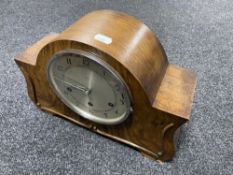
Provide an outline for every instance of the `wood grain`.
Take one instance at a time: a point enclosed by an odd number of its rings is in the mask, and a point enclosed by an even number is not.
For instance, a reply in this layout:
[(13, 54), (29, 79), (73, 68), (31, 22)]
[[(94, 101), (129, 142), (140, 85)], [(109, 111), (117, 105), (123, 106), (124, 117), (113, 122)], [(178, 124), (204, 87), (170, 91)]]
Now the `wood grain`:
[[(24, 75), (27, 83), (28, 91), (30, 97), (41, 109), (64, 118), (97, 133), (129, 145), (139, 150), (144, 154), (154, 159), (163, 161), (171, 159), (175, 151), (175, 146), (173, 140), (176, 130), (184, 123), (189, 120), (196, 81), (196, 75), (189, 70), (181, 68), (169, 64), (164, 50), (155, 35), (151, 32), (149, 28), (136, 19), (126, 14), (107, 10), (103, 10), (90, 13), (80, 19), (60, 34), (53, 34), (45, 37), (17, 56), (16, 61)], [(65, 49), (79, 49), (96, 54), (100, 58), (112, 66), (122, 77), (129, 87), (132, 94), (133, 100), (132, 106), (134, 111), (130, 117), (123, 123), (113, 126), (108, 126), (97, 124), (83, 118), (72, 111), (62, 103), (49, 86), (46, 76), (46, 72), (45, 68), (49, 59), (56, 53)], [(94, 39), (94, 36), (100, 33), (112, 38), (112, 43), (107, 45)]]
[(166, 73), (164, 77), (160, 87), (153, 104), (153, 107), (170, 113), (184, 118), (188, 120), (191, 112), (193, 98), (195, 90), (196, 82), (196, 75), (190, 70), (178, 67), (174, 65), (169, 65), (167, 68)]

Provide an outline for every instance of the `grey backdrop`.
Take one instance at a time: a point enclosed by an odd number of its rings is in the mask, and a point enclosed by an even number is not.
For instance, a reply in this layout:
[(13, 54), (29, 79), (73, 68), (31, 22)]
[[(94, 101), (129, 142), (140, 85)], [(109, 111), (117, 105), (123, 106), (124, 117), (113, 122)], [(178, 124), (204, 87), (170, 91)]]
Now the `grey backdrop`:
[[(233, 0), (195, 0), (191, 1), (175, 0), (160, 1), (156, 0), (146, 0), (142, 1), (136, 0), (125, 1), (115, 0), (72, 0), (64, 1), (40, 0), (36, 1), (28, 0), (0, 0), (0, 174), (85, 174), (89, 175), (104, 174), (114, 175), (121, 174), (134, 174), (138, 175), (157, 174), (175, 175), (186, 174), (209, 174), (213, 175), (226, 174), (232, 174), (233, 169), (233, 68)], [(190, 123), (182, 128), (182, 132), (177, 151), (173, 161), (161, 165), (142, 156), (135, 150), (92, 133), (67, 121), (52, 116), (39, 110), (30, 100), (27, 95), (25, 82), (23, 76), (14, 62), (15, 55), (31, 44), (50, 32), (60, 32), (88, 12), (104, 8), (113, 9), (125, 12), (138, 18), (148, 25), (158, 36), (166, 51), (170, 62), (187, 68), (191, 68), (198, 74), (198, 80), (191, 119)]]

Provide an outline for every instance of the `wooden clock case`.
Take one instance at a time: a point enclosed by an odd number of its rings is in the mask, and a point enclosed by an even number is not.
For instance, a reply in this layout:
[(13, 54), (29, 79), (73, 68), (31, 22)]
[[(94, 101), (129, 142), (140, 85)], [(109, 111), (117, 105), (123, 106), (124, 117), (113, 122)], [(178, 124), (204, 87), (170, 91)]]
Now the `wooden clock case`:
[[(133, 147), (145, 155), (155, 160), (165, 161), (172, 159), (175, 151), (175, 146), (174, 139), (176, 131), (180, 126), (189, 120), (196, 82), (196, 76), (192, 71), (169, 64), (164, 50), (154, 33), (145, 25), (136, 19), (126, 14), (109, 10), (100, 10), (88, 14), (69, 27), (64, 32), (57, 34), (53, 33), (46, 36), (18, 55), (15, 60), (25, 78), (27, 83), (28, 93), (33, 102), (41, 109), (64, 118), (97, 133)], [(50, 87), (46, 75), (46, 66), (49, 59), (56, 53), (66, 49), (79, 49), (96, 54), (100, 58), (112, 66), (122, 77), (128, 86), (132, 94), (132, 104), (133, 112), (122, 124), (108, 126), (95, 123), (85, 119), (72, 111), (58, 98)], [(100, 34), (110, 37), (112, 40), (111, 44), (107, 44), (94, 39), (95, 34)]]

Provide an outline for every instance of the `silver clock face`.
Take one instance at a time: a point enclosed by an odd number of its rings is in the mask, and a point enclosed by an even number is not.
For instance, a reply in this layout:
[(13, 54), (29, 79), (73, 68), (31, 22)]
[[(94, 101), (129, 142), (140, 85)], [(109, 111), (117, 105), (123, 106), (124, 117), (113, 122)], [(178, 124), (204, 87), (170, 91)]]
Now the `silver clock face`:
[(129, 116), (131, 109), (131, 96), (128, 88), (118, 73), (109, 65), (95, 55), (90, 53), (79, 50), (74, 50), (70, 49), (59, 52), (52, 57), (48, 63), (47, 68), (47, 77), (51, 86), (59, 98), (71, 109), (83, 117), (92, 121), (106, 125), (117, 124), (125, 120)]

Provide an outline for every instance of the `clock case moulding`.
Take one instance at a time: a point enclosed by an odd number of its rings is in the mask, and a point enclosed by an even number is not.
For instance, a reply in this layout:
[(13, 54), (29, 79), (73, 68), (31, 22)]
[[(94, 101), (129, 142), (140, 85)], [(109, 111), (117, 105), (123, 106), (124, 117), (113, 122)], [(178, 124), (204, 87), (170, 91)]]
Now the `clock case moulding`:
[[(89, 13), (77, 21), (61, 33), (52, 33), (44, 37), (21, 53), (18, 54), (15, 60), (26, 80), (27, 84), (28, 93), (33, 102), (41, 109), (66, 119), (102, 135), (133, 147), (140, 151), (144, 155), (156, 160), (161, 161), (171, 160), (175, 151), (177, 134), (180, 126), (189, 120), (191, 112), (192, 104), (196, 83), (196, 75), (190, 70), (169, 64), (167, 57), (164, 50), (156, 36), (147, 26), (136, 19), (126, 14), (109, 10), (101, 10)], [(132, 96), (132, 103), (133, 113), (123, 122), (116, 125), (103, 125), (95, 123), (84, 118), (75, 113), (66, 106), (55, 94), (49, 84), (46, 75), (46, 66), (50, 58), (56, 53), (66, 49), (78, 49), (93, 53), (114, 68), (121, 76), (130, 89)], [(99, 34), (110, 37), (112, 40), (110, 44), (101, 42), (94, 38)]]

